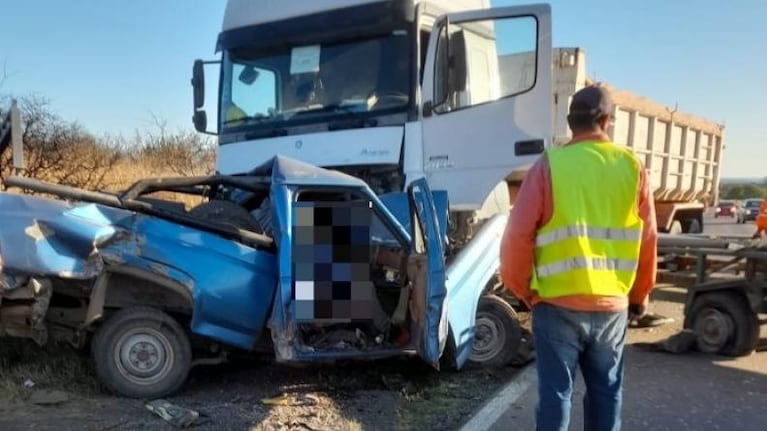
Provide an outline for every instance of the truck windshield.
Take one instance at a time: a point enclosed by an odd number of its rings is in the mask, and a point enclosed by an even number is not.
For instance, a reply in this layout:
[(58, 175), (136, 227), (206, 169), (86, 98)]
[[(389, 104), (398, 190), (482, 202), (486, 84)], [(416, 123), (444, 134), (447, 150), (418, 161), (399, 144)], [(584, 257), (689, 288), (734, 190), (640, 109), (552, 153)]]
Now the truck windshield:
[(330, 44), (265, 48), (243, 47), (224, 51), (220, 107), (221, 131), (225, 133), (229, 130), (244, 128), (286, 126), (328, 121), (336, 117), (351, 116), (369, 116), (400, 111), (408, 108), (411, 98), (411, 58), (407, 32), (399, 31), (382, 36)]

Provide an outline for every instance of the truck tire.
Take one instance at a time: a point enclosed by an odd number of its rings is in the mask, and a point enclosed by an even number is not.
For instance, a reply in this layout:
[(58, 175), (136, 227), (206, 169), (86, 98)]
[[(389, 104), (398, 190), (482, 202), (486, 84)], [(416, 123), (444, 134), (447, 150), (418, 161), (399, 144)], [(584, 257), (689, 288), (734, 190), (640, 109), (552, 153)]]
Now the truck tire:
[(736, 292), (724, 292), (719, 291), (701, 294), (697, 296), (685, 318), (684, 328), (691, 329), (696, 335), (696, 346), (699, 351), (712, 354), (721, 354), (727, 356), (745, 356), (750, 354), (757, 348), (760, 332), (758, 316), (753, 312), (744, 296)]
[(189, 210), (189, 215), (206, 220), (222, 224), (227, 224), (240, 229), (247, 230), (257, 233), (263, 233), (263, 229), (255, 218), (245, 209), (233, 202), (221, 200), (210, 200), (199, 205)]
[(478, 305), (475, 324), (475, 341), (468, 361), (471, 365), (486, 367), (501, 367), (506, 365), (514, 358), (522, 343), (522, 329), (515, 311), (505, 300), (493, 295), (481, 297)]
[(144, 399), (161, 398), (176, 392), (185, 382), (191, 367), (192, 355), (190, 342), (185, 332), (176, 320), (165, 313), (149, 307), (131, 307), (117, 312), (98, 328), (92, 344), (92, 351), (97, 375), (104, 386), (111, 392), (121, 396)]
[(702, 229), (701, 222), (697, 219), (692, 219), (688, 221), (687, 226), (687, 232), (685, 233), (693, 234), (697, 234), (702, 233)]

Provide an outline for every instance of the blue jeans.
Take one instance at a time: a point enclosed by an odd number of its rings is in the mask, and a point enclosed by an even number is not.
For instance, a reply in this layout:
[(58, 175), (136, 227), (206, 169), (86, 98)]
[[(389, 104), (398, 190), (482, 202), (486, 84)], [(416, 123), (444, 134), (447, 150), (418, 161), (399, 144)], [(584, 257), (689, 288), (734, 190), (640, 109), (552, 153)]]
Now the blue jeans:
[(539, 401), (536, 410), (537, 431), (568, 431), (576, 371), (580, 367), (586, 386), (586, 393), (583, 400), (584, 416), (584, 429), (590, 431), (616, 431), (620, 429), (621, 419), (623, 372), (623, 355), (628, 319), (627, 312), (576, 312), (540, 302), (532, 309), (532, 322), (538, 380)]

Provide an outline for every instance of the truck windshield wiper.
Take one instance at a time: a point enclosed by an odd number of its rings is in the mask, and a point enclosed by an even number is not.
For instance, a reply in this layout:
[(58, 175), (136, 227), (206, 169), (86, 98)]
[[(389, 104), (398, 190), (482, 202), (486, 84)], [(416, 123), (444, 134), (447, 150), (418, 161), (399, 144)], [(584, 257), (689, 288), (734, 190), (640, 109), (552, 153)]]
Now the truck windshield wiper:
[(279, 128), (270, 128), (266, 129), (249, 131), (244, 136), (246, 140), (264, 138), (275, 137), (288, 136), (288, 133), (287, 129)]
[(352, 105), (331, 104), (322, 107), (298, 112), (294, 115), (310, 114), (319, 113), (332, 113), (357, 114), (365, 113), (367, 111), (358, 111), (354, 109)]
[(273, 117), (261, 115), (259, 116), (246, 116), (228, 120), (224, 121), (222, 125), (229, 125), (233, 123), (242, 122), (246, 122), (250, 123), (257, 122), (255, 123), (263, 122), (269, 120), (273, 120)]
[(349, 118), (335, 121), (328, 123), (328, 131), (356, 128), (374, 127), (378, 125), (378, 120), (374, 118), (364, 119), (366, 118)]

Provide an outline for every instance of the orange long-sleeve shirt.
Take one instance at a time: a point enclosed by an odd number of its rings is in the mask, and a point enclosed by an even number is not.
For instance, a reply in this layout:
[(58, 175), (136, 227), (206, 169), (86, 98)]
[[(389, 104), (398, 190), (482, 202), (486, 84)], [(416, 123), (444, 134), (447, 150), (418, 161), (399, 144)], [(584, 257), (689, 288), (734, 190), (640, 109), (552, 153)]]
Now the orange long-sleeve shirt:
[[(502, 240), (500, 258), (502, 279), (505, 286), (518, 298), (530, 306), (543, 301), (569, 309), (579, 311), (619, 311), (627, 308), (629, 304), (647, 305), (650, 292), (655, 283), (657, 271), (657, 227), (654, 204), (647, 178), (646, 171), (642, 168), (637, 193), (639, 215), (644, 223), (637, 276), (628, 297), (575, 295), (542, 300), (530, 288), (530, 281), (534, 265), (534, 255), (536, 231), (550, 220), (553, 213), (553, 198), (548, 161), (544, 154), (532, 167), (527, 174), (518, 193)], [(577, 145), (576, 141), (569, 145)]]

